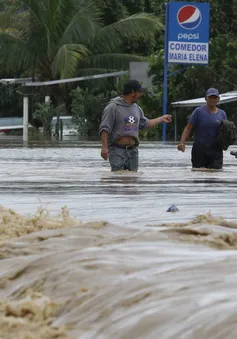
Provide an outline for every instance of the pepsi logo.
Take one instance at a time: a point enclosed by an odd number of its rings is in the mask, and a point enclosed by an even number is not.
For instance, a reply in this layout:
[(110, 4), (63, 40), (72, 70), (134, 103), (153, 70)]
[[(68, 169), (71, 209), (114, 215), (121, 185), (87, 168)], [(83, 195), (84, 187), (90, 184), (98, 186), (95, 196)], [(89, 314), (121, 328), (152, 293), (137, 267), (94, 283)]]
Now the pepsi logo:
[(197, 28), (200, 24), (202, 20), (202, 15), (199, 9), (195, 6), (190, 5), (186, 5), (186, 6), (181, 7), (177, 15), (177, 20), (180, 26), (185, 29), (193, 29)]

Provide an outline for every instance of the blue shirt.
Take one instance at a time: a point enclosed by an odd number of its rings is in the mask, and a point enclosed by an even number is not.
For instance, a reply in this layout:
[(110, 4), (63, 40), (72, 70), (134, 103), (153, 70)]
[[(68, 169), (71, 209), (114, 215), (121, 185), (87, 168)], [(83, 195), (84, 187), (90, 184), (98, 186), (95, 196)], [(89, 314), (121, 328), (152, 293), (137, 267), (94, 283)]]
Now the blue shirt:
[(194, 141), (199, 143), (211, 145), (215, 143), (216, 142), (216, 138), (219, 130), (221, 121), (227, 119), (226, 112), (218, 108), (218, 110), (216, 113), (212, 113), (208, 111), (207, 106), (202, 106), (197, 108), (196, 108), (191, 115), (188, 122), (192, 125), (195, 134)]

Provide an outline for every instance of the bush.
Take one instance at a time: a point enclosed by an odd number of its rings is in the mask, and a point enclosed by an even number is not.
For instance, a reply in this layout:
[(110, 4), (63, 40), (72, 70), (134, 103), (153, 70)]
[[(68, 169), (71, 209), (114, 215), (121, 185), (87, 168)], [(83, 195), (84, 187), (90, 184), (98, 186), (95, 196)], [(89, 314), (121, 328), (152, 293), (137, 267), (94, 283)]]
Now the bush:
[(43, 134), (47, 136), (51, 136), (51, 122), (54, 115), (56, 115), (57, 110), (51, 106), (51, 102), (47, 103), (43, 102), (45, 103), (37, 103), (35, 112), (33, 114), (33, 119), (38, 122), (40, 123), (43, 128)]
[(107, 91), (104, 93), (99, 93), (97, 94), (89, 91), (88, 89), (84, 90), (78, 87), (71, 92), (72, 98), (72, 111), (73, 121), (76, 125), (81, 135), (90, 136), (98, 136), (98, 131), (102, 113), (110, 98), (116, 96), (117, 93), (113, 91), (111, 92)]

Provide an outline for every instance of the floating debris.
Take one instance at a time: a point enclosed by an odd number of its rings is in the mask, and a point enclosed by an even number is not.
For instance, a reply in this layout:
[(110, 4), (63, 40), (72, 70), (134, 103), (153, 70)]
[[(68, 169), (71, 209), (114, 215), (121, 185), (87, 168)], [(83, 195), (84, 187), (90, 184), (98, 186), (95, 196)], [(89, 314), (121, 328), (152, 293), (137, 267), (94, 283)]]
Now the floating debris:
[(230, 154), (236, 157), (237, 159), (237, 151), (230, 151)]
[(175, 212), (179, 211), (179, 210), (175, 204), (172, 204), (167, 210), (166, 212)]

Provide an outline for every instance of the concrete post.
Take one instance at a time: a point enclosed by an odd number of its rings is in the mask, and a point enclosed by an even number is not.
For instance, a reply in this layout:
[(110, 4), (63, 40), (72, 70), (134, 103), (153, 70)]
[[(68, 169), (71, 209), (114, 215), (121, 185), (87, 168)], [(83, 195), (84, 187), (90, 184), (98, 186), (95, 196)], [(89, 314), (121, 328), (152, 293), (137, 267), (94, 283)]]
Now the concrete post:
[(23, 99), (23, 142), (28, 142), (28, 121), (29, 107), (29, 103), (28, 96), (24, 96)]

